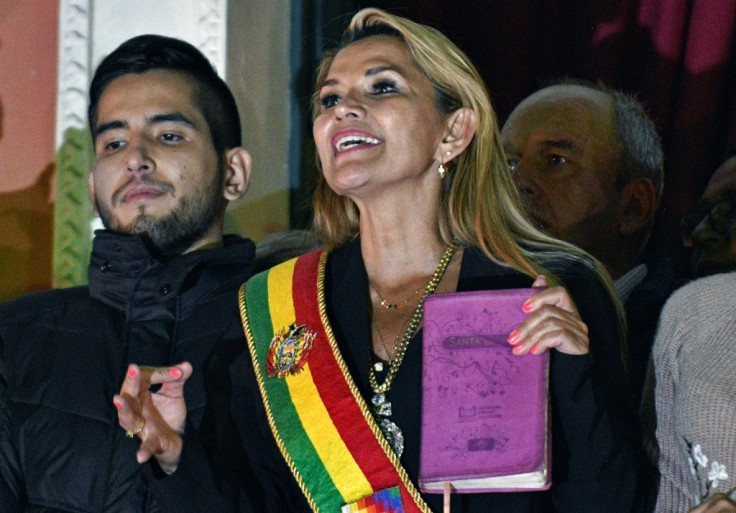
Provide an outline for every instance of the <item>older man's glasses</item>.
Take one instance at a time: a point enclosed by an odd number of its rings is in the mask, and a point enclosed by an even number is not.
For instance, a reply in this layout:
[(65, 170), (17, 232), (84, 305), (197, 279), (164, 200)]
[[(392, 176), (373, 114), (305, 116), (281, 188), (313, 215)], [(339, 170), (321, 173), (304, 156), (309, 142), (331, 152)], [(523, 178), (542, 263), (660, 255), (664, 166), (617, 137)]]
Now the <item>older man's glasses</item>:
[(700, 208), (696, 211), (683, 217), (680, 224), (680, 234), (686, 246), (692, 245), (692, 234), (695, 229), (702, 221), (706, 219), (712, 231), (723, 238), (730, 238), (736, 229), (736, 198), (727, 198), (718, 201), (709, 207), (705, 206)]

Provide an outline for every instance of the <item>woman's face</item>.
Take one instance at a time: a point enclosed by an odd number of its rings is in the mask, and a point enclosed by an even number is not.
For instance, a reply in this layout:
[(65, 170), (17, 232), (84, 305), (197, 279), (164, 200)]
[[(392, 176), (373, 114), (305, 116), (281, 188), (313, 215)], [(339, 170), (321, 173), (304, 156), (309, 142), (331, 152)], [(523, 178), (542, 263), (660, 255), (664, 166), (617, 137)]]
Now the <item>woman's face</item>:
[(437, 168), (442, 157), (440, 146), (443, 135), (443, 117), (436, 106), (434, 90), (429, 80), (412, 62), (402, 41), (389, 36), (372, 36), (347, 46), (335, 56), (319, 92), (320, 111), (313, 123), (313, 133), (326, 181), (335, 192), (355, 199), (368, 197), (380, 191), (400, 186), (436, 188), (439, 194), (440, 182)]

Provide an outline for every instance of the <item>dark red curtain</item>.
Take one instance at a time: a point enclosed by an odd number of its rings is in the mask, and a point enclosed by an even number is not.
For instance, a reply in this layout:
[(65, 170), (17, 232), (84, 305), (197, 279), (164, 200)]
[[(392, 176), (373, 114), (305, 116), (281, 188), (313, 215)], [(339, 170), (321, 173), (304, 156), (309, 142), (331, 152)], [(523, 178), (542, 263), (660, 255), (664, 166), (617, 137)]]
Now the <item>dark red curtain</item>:
[(550, 81), (563, 77), (600, 80), (613, 87), (636, 94), (648, 108), (663, 138), (666, 155), (666, 178), (663, 202), (652, 242), (653, 248), (673, 255), (681, 274), (685, 275), (687, 255), (679, 240), (678, 227), (680, 217), (695, 205), (709, 178), (730, 147), (736, 146), (736, 46), (736, 0), (619, 0), (485, 0), (479, 1), (449, 0), (380, 0), (372, 2), (361, 2), (361, 6), (377, 6), (436, 27), (445, 33), (471, 57), (485, 77), (501, 122), (521, 99)]

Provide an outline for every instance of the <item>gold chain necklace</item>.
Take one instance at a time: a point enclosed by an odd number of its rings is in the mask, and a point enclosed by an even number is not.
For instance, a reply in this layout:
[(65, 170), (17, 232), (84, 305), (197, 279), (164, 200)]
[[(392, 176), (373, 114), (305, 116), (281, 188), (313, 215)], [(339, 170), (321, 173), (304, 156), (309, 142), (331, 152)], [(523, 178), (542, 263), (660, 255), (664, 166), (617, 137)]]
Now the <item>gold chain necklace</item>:
[(412, 299), (425, 289), (424, 287), (417, 289), (412, 295), (405, 299), (397, 303), (392, 303), (387, 300), (372, 284), (369, 284), (370, 288), (379, 296), (380, 300), (379, 305), (389, 310), (398, 310), (407, 306)]
[(423, 305), (424, 299), (435, 291), (445, 272), (457, 248), (457, 244), (454, 240), (445, 251), (439, 263), (425, 289), (411, 317), (407, 327), (401, 339), (397, 335), (394, 347), (394, 354), (389, 363), (389, 368), (383, 383), (379, 385), (373, 365), (371, 365), (369, 375), (369, 381), (371, 388), (375, 394), (385, 394), (390, 388), (402, 362), (409, 344), (421, 321), (423, 312)]
[[(402, 431), (390, 418), (392, 414), (392, 407), (391, 402), (387, 401), (385, 395), (392, 385), (407, 350), (408, 346), (422, 319), (424, 299), (436, 290), (457, 248), (457, 242), (453, 240), (445, 251), (439, 263), (425, 289), (401, 339), (397, 336), (395, 340), (394, 354), (389, 363), (389, 368), (383, 382), (379, 386), (376, 374), (376, 369), (372, 363), (369, 368), (369, 383), (374, 394), (371, 399), (374, 414), (378, 425), (397, 457), (401, 458), (404, 448), (404, 439)], [(383, 340), (379, 329), (379, 336), (383, 345)]]

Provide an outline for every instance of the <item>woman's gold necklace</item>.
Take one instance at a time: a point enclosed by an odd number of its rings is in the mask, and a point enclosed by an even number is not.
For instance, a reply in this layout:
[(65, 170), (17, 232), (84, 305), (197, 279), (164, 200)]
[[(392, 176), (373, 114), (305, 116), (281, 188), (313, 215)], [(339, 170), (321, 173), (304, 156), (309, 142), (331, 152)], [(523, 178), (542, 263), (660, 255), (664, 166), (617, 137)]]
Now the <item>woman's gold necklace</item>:
[(387, 300), (371, 283), (370, 288), (379, 296), (380, 300), (379, 305), (387, 309), (395, 311), (400, 309), (406, 307), (413, 298), (419, 295), (424, 289), (424, 287), (417, 289), (412, 295), (405, 299), (397, 303), (392, 303)]
[(388, 418), (392, 415), (391, 403), (387, 401), (385, 395), (391, 387), (406, 353), (409, 344), (421, 322), (423, 313), (423, 303), (425, 298), (436, 290), (457, 248), (457, 242), (453, 241), (445, 251), (429, 282), (426, 286), (417, 306), (412, 314), (402, 337), (396, 336), (395, 341), (393, 355), (388, 363), (389, 367), (383, 383), (379, 384), (375, 369), (372, 363), (369, 369), (369, 383), (374, 394), (371, 399), (374, 414), (381, 430), (397, 456), (400, 457), (403, 452), (404, 444), (403, 434), (398, 426)]

